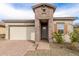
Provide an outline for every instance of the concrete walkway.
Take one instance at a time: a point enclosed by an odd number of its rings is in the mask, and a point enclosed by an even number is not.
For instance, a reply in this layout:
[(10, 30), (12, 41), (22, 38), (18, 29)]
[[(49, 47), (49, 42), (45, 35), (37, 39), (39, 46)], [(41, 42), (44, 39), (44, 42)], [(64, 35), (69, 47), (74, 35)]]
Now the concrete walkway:
[(50, 49), (49, 44), (47, 41), (40, 41), (38, 47), (38, 49)]

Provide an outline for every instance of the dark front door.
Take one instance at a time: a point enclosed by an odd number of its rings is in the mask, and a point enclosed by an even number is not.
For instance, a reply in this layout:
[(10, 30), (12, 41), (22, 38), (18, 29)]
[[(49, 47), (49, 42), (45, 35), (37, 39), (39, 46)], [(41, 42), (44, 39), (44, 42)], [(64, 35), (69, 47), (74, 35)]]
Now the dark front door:
[(47, 40), (48, 38), (48, 24), (46, 23), (42, 23), (41, 26), (41, 38), (42, 40), (45, 39)]

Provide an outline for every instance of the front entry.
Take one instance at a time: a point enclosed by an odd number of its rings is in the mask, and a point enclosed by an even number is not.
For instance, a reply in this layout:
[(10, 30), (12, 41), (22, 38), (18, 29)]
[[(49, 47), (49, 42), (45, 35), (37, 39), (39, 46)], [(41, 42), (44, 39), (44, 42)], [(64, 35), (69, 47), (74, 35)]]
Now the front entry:
[(41, 23), (41, 40), (47, 40), (48, 42), (48, 24), (46, 23)]

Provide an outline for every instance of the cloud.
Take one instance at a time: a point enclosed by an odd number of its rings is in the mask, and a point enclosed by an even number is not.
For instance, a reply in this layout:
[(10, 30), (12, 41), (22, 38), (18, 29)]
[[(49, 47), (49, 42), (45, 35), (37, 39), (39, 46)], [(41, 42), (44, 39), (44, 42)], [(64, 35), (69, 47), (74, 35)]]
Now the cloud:
[[(0, 4), (0, 19), (34, 19), (35, 18), (34, 13), (32, 9), (27, 9), (25, 10), (21, 9), (17, 9), (13, 7), (9, 4), (2, 4), (4, 3)], [(65, 17), (68, 16), (66, 17), (73, 16), (78, 16), (79, 18), (79, 7), (78, 9), (79, 5), (79, 4), (73, 4), (69, 5), (64, 5), (61, 7), (58, 6), (56, 9), (55, 14), (54, 12), (54, 17)], [(65, 6), (70, 6), (72, 7), (65, 8)]]
[[(79, 4), (73, 4), (68, 6), (72, 6), (68, 8), (64, 8), (64, 6), (61, 8), (59, 8), (55, 11), (54, 16), (55, 17), (79, 17)], [(79, 24), (79, 19), (77, 19), (72, 23), (75, 24)]]
[(28, 9), (25, 10), (15, 9), (11, 6), (7, 4), (0, 4), (0, 15), (6, 16), (3, 18), (6, 19), (34, 19), (34, 14), (32, 10), (28, 10)]
[[(65, 17), (66, 16), (67, 17), (72, 16), (76, 17), (79, 16), (79, 7), (78, 9), (79, 5), (79, 4), (74, 4), (72, 5), (68, 5), (72, 7), (67, 8), (64, 8), (64, 6), (61, 8), (57, 8), (59, 9), (55, 11), (54, 16), (55, 17)], [(66, 6), (66, 5), (65, 4), (65, 6)]]

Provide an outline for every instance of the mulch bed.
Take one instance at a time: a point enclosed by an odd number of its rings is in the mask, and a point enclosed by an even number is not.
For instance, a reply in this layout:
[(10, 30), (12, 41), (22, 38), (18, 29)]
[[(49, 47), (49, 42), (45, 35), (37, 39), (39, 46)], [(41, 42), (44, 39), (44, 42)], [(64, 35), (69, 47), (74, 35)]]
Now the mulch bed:
[(73, 52), (78, 52), (79, 54), (79, 43), (77, 47), (72, 47), (71, 43), (67, 43), (59, 44), (55, 42), (52, 44), (52, 48), (53, 48), (53, 44), (56, 48), (65, 48), (71, 50)]
[[(58, 44), (58, 43), (54, 43), (50, 45), (51, 50), (49, 49), (49, 50), (45, 49), (44, 50), (42, 49), (42, 50), (34, 50), (34, 51), (29, 51), (25, 54), (25, 56), (74, 56), (74, 55), (77, 55), (78, 56), (79, 55), (79, 50), (77, 50), (77, 48), (72, 49), (72, 47), (70, 47), (71, 45), (70, 43)], [(56, 48), (54, 49), (54, 48)], [(58, 51), (58, 50), (60, 50)], [(66, 51), (68, 51), (66, 52)], [(55, 50), (56, 49), (56, 50)]]

